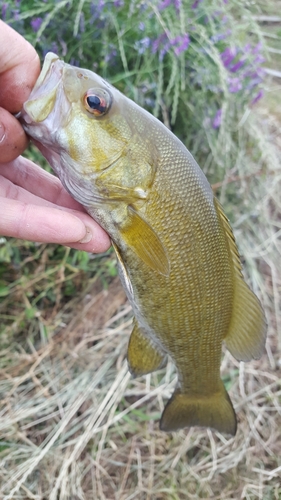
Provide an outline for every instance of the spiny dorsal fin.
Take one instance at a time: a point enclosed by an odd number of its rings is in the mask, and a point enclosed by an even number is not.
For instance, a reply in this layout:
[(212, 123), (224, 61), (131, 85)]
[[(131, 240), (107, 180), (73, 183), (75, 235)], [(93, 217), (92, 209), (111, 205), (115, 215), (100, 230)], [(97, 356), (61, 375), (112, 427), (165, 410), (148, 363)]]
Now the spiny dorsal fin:
[(158, 236), (153, 229), (132, 207), (128, 206), (128, 216), (125, 225), (119, 229), (122, 237), (126, 244), (133, 249), (140, 259), (148, 265), (149, 267), (163, 275), (168, 276), (169, 274), (169, 262), (166, 251)]
[(244, 361), (249, 361), (252, 359), (259, 359), (264, 351), (266, 336), (266, 322), (263, 310), (258, 299), (245, 282), (241, 271), (242, 267), (238, 251), (232, 230), (228, 220), (223, 212), (222, 208), (216, 198), (214, 201), (218, 215), (226, 234), (233, 266), (234, 288), (234, 292), (233, 311), (228, 332), (224, 340), (228, 349), (237, 360)]

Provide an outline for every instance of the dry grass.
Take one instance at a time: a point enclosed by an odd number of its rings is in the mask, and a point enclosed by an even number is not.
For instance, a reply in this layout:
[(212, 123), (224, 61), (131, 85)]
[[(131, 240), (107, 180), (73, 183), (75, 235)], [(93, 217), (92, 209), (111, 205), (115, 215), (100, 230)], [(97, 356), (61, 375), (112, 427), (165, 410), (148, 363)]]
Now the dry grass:
[(30, 353), (20, 352), (1, 374), (1, 390), (3, 394), (1, 418), (2, 453), (0, 469), (2, 499), (99, 499), (103, 500), (212, 498), (223, 499), (247, 498), (278, 499), (281, 493), (279, 479), (281, 471), (280, 450), (281, 405), (280, 366), (273, 355), (277, 365), (272, 368), (266, 356), (259, 362), (239, 364), (226, 353), (222, 365), (222, 374), (228, 387), (239, 418), (238, 434), (231, 440), (209, 430), (191, 429), (168, 435), (159, 431), (157, 422), (165, 402), (170, 395), (175, 381), (175, 374), (172, 366), (148, 377), (132, 380), (127, 372), (126, 361), (126, 346), (131, 327), (131, 314), (119, 282), (114, 280), (107, 292), (95, 288), (93, 298), (87, 297), (87, 304), (76, 304), (78, 309), (68, 324), (43, 347)]

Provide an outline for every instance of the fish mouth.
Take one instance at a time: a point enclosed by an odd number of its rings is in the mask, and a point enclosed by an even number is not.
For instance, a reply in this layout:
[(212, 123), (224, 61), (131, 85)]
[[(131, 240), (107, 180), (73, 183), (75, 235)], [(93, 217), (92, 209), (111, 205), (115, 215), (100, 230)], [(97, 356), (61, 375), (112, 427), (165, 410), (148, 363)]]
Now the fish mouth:
[(46, 55), (42, 69), (28, 100), (24, 104), (19, 117), (25, 126), (34, 123), (39, 123), (45, 120), (50, 114), (54, 108), (57, 97), (57, 93), (63, 77), (63, 63), (56, 54), (50, 52)]

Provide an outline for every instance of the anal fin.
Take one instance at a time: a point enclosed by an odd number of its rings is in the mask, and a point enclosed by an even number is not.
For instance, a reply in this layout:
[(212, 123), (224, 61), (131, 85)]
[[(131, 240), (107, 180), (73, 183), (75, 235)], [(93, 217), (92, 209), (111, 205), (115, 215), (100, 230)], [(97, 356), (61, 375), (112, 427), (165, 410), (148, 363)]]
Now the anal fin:
[(147, 374), (152, 372), (158, 369), (164, 365), (166, 359), (166, 355), (155, 347), (155, 344), (151, 342), (149, 338), (143, 333), (141, 328), (136, 321), (129, 341), (128, 352), (128, 363), (130, 372), (135, 376), (139, 376)]

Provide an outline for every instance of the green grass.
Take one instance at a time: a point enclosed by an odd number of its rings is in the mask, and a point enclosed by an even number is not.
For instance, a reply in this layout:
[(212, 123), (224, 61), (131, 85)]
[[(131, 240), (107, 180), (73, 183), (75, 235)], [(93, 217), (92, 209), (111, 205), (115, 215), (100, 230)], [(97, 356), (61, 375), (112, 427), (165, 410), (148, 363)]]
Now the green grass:
[[(280, 81), (267, 79), (263, 84), (266, 94), (256, 107), (250, 107), (248, 92), (231, 94), (227, 89), (213, 93), (209, 85), (226, 85), (225, 69), (218, 56), (228, 44), (243, 44), (261, 39), (266, 26), (254, 22), (252, 15), (261, 15), (264, 3), (256, 3), (251, 10), (238, 0), (221, 6), (233, 21), (234, 30), (223, 46), (211, 44), (209, 39), (222, 27), (214, 20), (204, 25), (203, 16), (217, 9), (218, 2), (202, 2), (197, 14), (192, 11), (190, 2), (182, 2), (187, 13), (184, 29), (172, 5), (163, 11), (157, 8), (158, 2), (149, 3), (155, 17), (151, 18), (137, 9), (137, 2), (125, 2), (125, 7), (113, 17), (105, 8), (106, 24), (100, 29), (96, 22), (91, 31), (78, 31), (80, 15), (90, 16), (90, 2), (56, 2), (23, 2), (16, 20), (12, 11), (17, 5), (10, 1), (10, 22), (35, 44), (40, 53), (56, 39), (59, 23), (66, 46), (65, 59), (77, 58), (85, 66), (89, 56), (95, 70), (108, 78), (129, 96), (158, 115), (186, 144), (199, 160), (231, 220), (244, 264), (246, 279), (263, 302), (268, 321), (267, 351), (261, 360), (245, 364), (236, 362), (226, 351), (222, 360), (222, 377), (234, 403), (239, 420), (237, 437), (230, 439), (212, 431), (192, 428), (169, 435), (159, 431), (158, 419), (176, 383), (176, 373), (172, 364), (150, 376), (132, 379), (127, 371), (126, 348), (132, 325), (132, 315), (116, 273), (115, 259), (111, 252), (97, 256), (57, 246), (2, 239), (0, 245), (0, 312), (1, 316), (0, 389), (0, 498), (67, 500), (82, 499), (114, 500), (253, 499), (279, 500), (281, 464), (281, 393), (280, 228), (281, 198)], [(145, 35), (156, 38), (167, 26), (174, 37), (186, 30), (193, 36), (190, 48), (177, 59), (171, 46), (162, 62), (158, 53), (138, 54), (134, 44), (140, 39), (140, 31), (134, 27), (145, 21)], [(41, 32), (33, 32), (29, 20), (46, 14), (50, 16), (41, 26)], [(221, 106), (223, 110), (222, 125), (217, 129), (212, 128), (212, 117)], [(114, 46), (117, 52), (115, 65), (106, 61)], [(280, 69), (281, 62), (276, 53), (269, 63)], [(34, 161), (41, 162), (41, 158), (33, 148), (28, 154)], [(268, 13), (276, 12), (276, 2), (267, 2)], [(132, 22), (128, 23), (127, 9), (132, 5)], [(59, 44), (58, 51), (63, 55), (65, 45)], [(190, 31), (191, 19), (196, 32)], [(278, 27), (274, 24), (274, 34), (278, 35)], [(202, 66), (209, 69), (202, 74)]]

